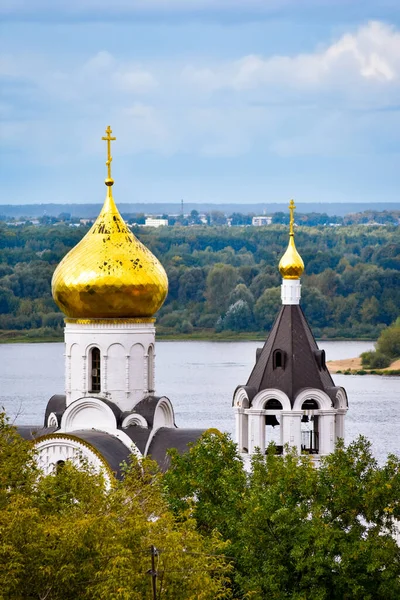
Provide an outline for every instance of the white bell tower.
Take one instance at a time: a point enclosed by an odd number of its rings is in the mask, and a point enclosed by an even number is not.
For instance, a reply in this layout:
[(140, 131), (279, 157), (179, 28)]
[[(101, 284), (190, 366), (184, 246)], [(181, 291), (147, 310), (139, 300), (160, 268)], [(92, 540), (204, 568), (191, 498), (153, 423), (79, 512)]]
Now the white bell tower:
[(256, 363), (246, 385), (237, 387), (232, 403), (236, 414), (236, 436), (240, 451), (245, 462), (257, 449), (264, 453), (268, 444), (272, 440), (271, 427), (279, 426), (277, 443), (274, 439), (277, 454), (282, 454), (287, 446), (296, 448), (298, 452), (312, 455), (314, 462), (318, 464), (320, 457), (333, 452), (338, 438), (344, 438), (344, 420), (348, 407), (347, 396), (344, 389), (335, 385), (325, 364), (325, 352), (319, 349), (300, 306), (301, 287), (300, 280), (304, 265), (294, 243), (294, 200), (290, 204), (290, 235), (288, 247), (279, 264), (282, 280), (281, 292), (282, 306), (264, 347), (257, 351)]
[(135, 319), (91, 319), (88, 323), (83, 319), (67, 319), (65, 329), (65, 388), (67, 406), (72, 402), (85, 396), (96, 396), (111, 400), (123, 411), (131, 411), (140, 400), (147, 395), (153, 394), (155, 390), (155, 365), (155, 334), (154, 319)]

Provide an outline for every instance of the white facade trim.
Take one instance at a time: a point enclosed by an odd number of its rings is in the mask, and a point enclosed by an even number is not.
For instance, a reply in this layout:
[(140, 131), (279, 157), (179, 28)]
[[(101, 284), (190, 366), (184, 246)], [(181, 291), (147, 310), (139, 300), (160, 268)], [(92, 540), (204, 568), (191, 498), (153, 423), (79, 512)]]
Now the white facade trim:
[(339, 388), (339, 389), (336, 394), (335, 399), (335, 403), (334, 401), (335, 408), (348, 410), (348, 402), (347, 395), (344, 389), (345, 388)]
[(319, 409), (326, 410), (332, 409), (332, 402), (329, 396), (324, 392), (320, 390), (311, 388), (306, 389), (301, 391), (297, 396), (294, 402), (293, 410), (303, 410), (302, 407), (303, 403), (307, 400), (315, 400), (319, 406)]
[(68, 406), (62, 416), (60, 427), (60, 432), (70, 432), (82, 429), (117, 430), (117, 425), (116, 418), (112, 410), (102, 399), (93, 397), (85, 397), (75, 401)]
[(148, 425), (146, 420), (142, 415), (136, 414), (130, 414), (124, 419), (121, 425), (122, 428), (125, 429), (132, 425), (135, 426), (139, 426), (143, 428), (148, 428)]
[(58, 420), (56, 414), (53, 412), (49, 414), (46, 425), (48, 427), (58, 427)]
[(99, 455), (85, 443), (67, 436), (63, 437), (59, 435), (53, 437), (50, 435), (39, 441), (35, 444), (36, 454), (36, 459), (39, 469), (46, 475), (50, 474), (57, 468), (57, 464), (69, 460), (78, 468), (87, 463), (93, 468), (96, 473), (100, 473), (104, 476), (107, 488), (111, 488), (111, 483), (110, 470), (108, 464), (100, 459)]
[(158, 402), (154, 414), (153, 426), (145, 447), (144, 456), (147, 456), (148, 451), (152, 441), (155, 435), (160, 428), (166, 427), (171, 428), (175, 428), (174, 419), (174, 413), (172, 405), (170, 401), (167, 397), (162, 397)]
[(234, 407), (239, 407), (244, 409), (249, 407), (249, 399), (246, 391), (242, 386), (235, 391), (233, 402)]
[(300, 304), (301, 292), (301, 284), (299, 279), (292, 280), (288, 279), (282, 279), (281, 292), (281, 299), (283, 305), (296, 305)]
[(253, 399), (251, 405), (250, 411), (264, 409), (266, 404), (270, 400), (275, 399), (279, 401), (282, 405), (282, 410), (291, 411), (291, 405), (290, 401), (288, 397), (285, 393), (280, 390), (271, 388), (269, 389), (263, 390), (256, 395)]

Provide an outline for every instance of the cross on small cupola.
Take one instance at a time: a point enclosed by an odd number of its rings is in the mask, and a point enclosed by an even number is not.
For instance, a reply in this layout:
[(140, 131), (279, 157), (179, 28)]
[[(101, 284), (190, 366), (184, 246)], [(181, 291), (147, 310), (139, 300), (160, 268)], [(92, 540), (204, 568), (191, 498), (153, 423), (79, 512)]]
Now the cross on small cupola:
[(112, 131), (110, 125), (105, 130), (107, 135), (102, 137), (102, 140), (107, 141), (107, 159), (106, 164), (108, 172), (104, 183), (108, 186), (112, 186), (114, 182), (111, 176), (111, 164), (112, 160), (111, 151), (111, 141), (115, 141), (116, 137), (111, 137)]
[(290, 216), (290, 235), (293, 236), (294, 236), (294, 211), (296, 208), (293, 198), (292, 200), (291, 198), (289, 206)]

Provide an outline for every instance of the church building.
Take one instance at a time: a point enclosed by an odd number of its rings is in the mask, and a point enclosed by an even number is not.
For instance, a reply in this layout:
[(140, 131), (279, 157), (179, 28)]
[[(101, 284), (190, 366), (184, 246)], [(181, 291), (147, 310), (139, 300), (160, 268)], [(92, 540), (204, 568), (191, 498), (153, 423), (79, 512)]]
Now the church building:
[[(175, 448), (180, 452), (187, 451), (189, 443), (197, 441), (204, 429), (177, 429), (171, 400), (155, 392), (155, 314), (163, 304), (168, 290), (167, 276), (160, 262), (133, 234), (120, 215), (112, 196), (111, 155), (112, 130), (109, 126), (106, 130), (107, 156), (106, 198), (99, 216), (87, 234), (64, 258), (55, 270), (52, 281), (53, 299), (65, 315), (65, 394), (51, 396), (46, 407), (43, 426), (22, 426), (17, 429), (24, 438), (34, 440), (39, 467), (47, 474), (69, 459), (78, 465), (83, 461), (104, 475), (110, 485), (113, 476), (122, 477), (121, 465), (133, 454), (138, 457), (151, 456), (163, 470), (168, 468), (168, 449)], [(246, 384), (235, 389), (233, 403), (236, 419), (236, 435), (240, 453), (248, 466), (250, 457), (258, 448), (263, 454), (271, 437), (267, 434), (275, 426), (279, 426), (279, 442), (275, 442), (277, 453), (284, 453), (286, 445), (311, 454), (317, 464), (320, 457), (333, 452), (337, 438), (344, 437), (344, 420), (348, 405), (345, 389), (335, 386), (325, 363), (325, 352), (319, 349), (300, 306), (300, 277), (305, 267), (294, 243), (294, 204), (291, 200), (289, 245), (278, 266), (282, 275), (282, 307), (263, 348), (258, 350), (255, 365)]]
[(276, 447), (278, 453), (283, 453), (286, 445), (296, 448), (299, 453), (304, 452), (312, 455), (314, 462), (318, 464), (320, 457), (333, 452), (338, 438), (344, 438), (344, 420), (348, 407), (347, 395), (343, 387), (336, 387), (326, 365), (325, 351), (319, 349), (300, 305), (301, 289), (300, 278), (304, 270), (303, 261), (296, 248), (294, 240), (294, 204), (293, 199), (290, 203), (290, 230), (288, 247), (279, 264), (279, 269), (282, 276), (281, 296), (282, 306), (263, 348), (257, 349), (255, 365), (246, 384), (236, 388), (233, 401), (236, 418), (236, 438), (241, 455), (246, 463), (258, 447), (263, 454), (271, 438), (272, 427), (279, 426), (279, 441)]
[(55, 302), (65, 315), (65, 394), (52, 396), (47, 404), (43, 427), (25, 426), (17, 428), (23, 437), (34, 440), (39, 465), (46, 474), (68, 459), (77, 464), (84, 461), (103, 473), (108, 482), (113, 475), (121, 477), (121, 463), (128, 460), (132, 453), (140, 457), (150, 455), (164, 470), (168, 465), (167, 449), (175, 448), (180, 452), (187, 450), (189, 442), (195, 442), (205, 430), (176, 428), (173, 406), (168, 398), (155, 393), (155, 314), (163, 304), (168, 290), (168, 280), (164, 269), (158, 260), (132, 233), (120, 215), (112, 196), (111, 153), (112, 130), (108, 127), (104, 138), (108, 147), (106, 184), (107, 194), (101, 213), (88, 233), (64, 258), (55, 270), (52, 281), (52, 293)]

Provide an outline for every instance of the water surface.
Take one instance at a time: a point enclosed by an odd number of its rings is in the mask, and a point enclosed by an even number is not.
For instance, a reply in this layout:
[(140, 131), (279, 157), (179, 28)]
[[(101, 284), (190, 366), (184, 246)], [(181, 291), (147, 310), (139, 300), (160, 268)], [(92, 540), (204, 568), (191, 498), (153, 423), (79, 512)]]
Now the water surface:
[[(254, 364), (256, 351), (262, 344), (255, 342), (158, 341), (156, 347), (156, 383), (157, 395), (167, 395), (173, 402), (177, 425), (181, 427), (215, 427), (223, 431), (234, 433), (234, 415), (231, 404), (234, 391), (238, 385), (245, 384)], [(18, 424), (42, 424), (45, 407), (50, 396), (64, 391), (64, 345), (60, 343), (43, 343), (39, 344), (18, 344), (0, 345), (0, 405), (5, 407), (12, 420)], [(374, 454), (382, 462), (390, 451), (400, 456), (400, 377), (360, 376), (349, 376), (338, 374), (333, 376), (335, 384), (346, 388), (349, 399), (350, 408), (346, 418), (346, 442), (353, 440), (361, 433), (372, 441)], [(371, 342), (322, 342), (318, 345), (327, 352), (327, 360), (351, 358), (374, 347)]]

